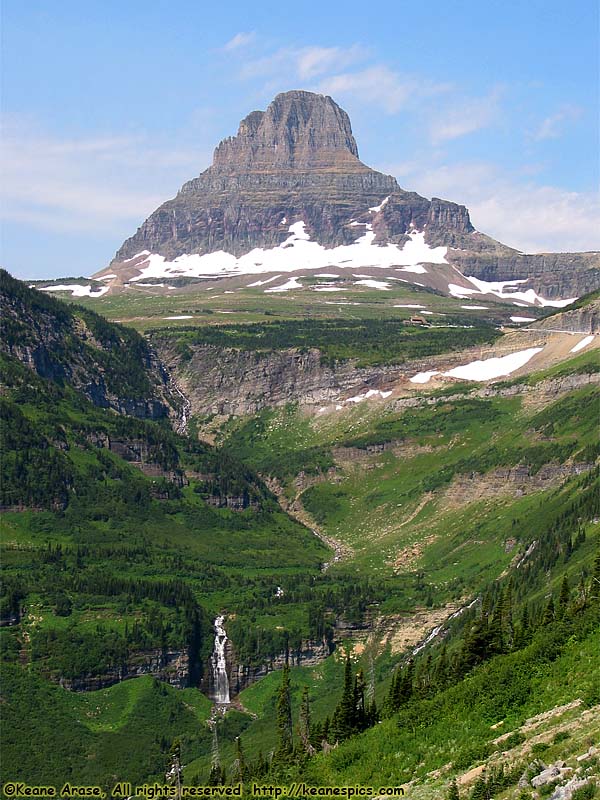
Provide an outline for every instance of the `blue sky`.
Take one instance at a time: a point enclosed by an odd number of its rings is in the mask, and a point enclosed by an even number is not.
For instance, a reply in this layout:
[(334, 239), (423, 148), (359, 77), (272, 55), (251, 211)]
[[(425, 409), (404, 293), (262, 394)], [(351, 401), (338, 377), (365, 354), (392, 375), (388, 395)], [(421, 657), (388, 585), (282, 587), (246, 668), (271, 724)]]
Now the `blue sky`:
[(350, 114), (362, 161), (397, 177), (402, 187), (468, 204), (475, 227), (525, 251), (600, 249), (598, 187), (598, 6), (595, 0), (541, 0), (392, 2), (243, 2), (78, 0), (2, 0), (2, 186), (2, 265), (21, 278), (91, 274), (108, 263), (122, 242), (160, 202), (174, 195), (181, 183), (207, 168), (218, 140), (236, 132), (239, 120), (253, 109), (264, 108), (277, 92), (299, 87), (329, 94)]

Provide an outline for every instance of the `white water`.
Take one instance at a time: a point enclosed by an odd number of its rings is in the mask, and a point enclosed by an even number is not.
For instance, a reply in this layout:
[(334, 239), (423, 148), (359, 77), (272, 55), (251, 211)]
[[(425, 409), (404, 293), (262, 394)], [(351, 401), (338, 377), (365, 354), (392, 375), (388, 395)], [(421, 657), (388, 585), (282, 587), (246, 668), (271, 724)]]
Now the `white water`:
[(215, 634), (215, 640), (214, 649), (211, 658), (212, 679), (214, 691), (214, 697), (216, 704), (221, 705), (230, 704), (229, 682), (226, 667), (226, 649), (227, 635), (223, 625), (225, 618), (223, 614), (216, 618), (214, 624)]
[(434, 628), (411, 652), (411, 657), (417, 654), (421, 651), (443, 631), (446, 625), (452, 620), (463, 614), (466, 611), (472, 608), (475, 604), (479, 602), (479, 597), (477, 597), (467, 605), (460, 608), (448, 616), (444, 622)]

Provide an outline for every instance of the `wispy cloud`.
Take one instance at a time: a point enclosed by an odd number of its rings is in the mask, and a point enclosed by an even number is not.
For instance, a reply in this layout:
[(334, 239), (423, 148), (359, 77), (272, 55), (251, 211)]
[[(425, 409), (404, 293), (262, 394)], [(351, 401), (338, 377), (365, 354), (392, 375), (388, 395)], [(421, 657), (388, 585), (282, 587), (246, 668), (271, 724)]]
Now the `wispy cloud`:
[(532, 134), (532, 138), (536, 141), (541, 141), (560, 138), (565, 132), (569, 124), (579, 119), (583, 113), (582, 107), (571, 105), (564, 105), (555, 113), (546, 117)]
[(490, 161), (472, 161), (450, 164), (432, 164), (425, 160), (420, 163), (416, 161), (387, 166), (385, 170), (397, 175), (402, 186), (430, 197), (435, 195), (468, 205), (475, 228), (506, 244), (526, 252), (600, 250), (597, 221), (600, 214), (600, 201), (595, 193), (569, 191), (561, 187), (534, 183), (526, 170), (510, 174)]
[(351, 96), (363, 103), (380, 107), (388, 114), (395, 114), (407, 106), (412, 101), (446, 91), (450, 88), (447, 84), (437, 83), (402, 75), (382, 64), (376, 64), (359, 71), (342, 73), (323, 78), (316, 88), (318, 91), (336, 96)]
[(302, 79), (311, 79), (330, 71), (341, 69), (363, 60), (367, 56), (367, 51), (359, 45), (354, 45), (348, 48), (334, 47), (308, 47), (298, 51), (296, 58), (298, 76)]
[(165, 146), (141, 136), (114, 136), (62, 139), (39, 131), (29, 121), (13, 118), (5, 122), (3, 129), (2, 161), (0, 167), (3, 190), (1, 215), (4, 220), (26, 222), (37, 228), (51, 231), (101, 233), (120, 232), (123, 222), (138, 223), (176, 190), (183, 180), (197, 173), (208, 160), (208, 153), (193, 149)]
[[(431, 100), (431, 96), (452, 90), (451, 84), (431, 80), (423, 76), (400, 73), (386, 65), (373, 60), (371, 51), (358, 43), (347, 47), (329, 46), (282, 47), (256, 58), (243, 61), (239, 74), (244, 81), (265, 80), (264, 90), (272, 91), (302, 84), (311, 90), (331, 95), (339, 99), (354, 99), (363, 104), (377, 107), (387, 114), (395, 114), (408, 107), (422, 106)], [(365, 61), (367, 65), (359, 68)]]
[(226, 52), (231, 52), (244, 47), (253, 42), (256, 37), (255, 32), (238, 32), (221, 48)]
[(333, 46), (329, 47), (316, 46), (294, 47), (283, 47), (258, 58), (247, 61), (241, 66), (240, 76), (245, 79), (261, 78), (266, 79), (275, 79), (284, 84), (299, 80), (303, 81), (313, 79), (333, 70), (343, 69), (365, 59), (369, 52), (360, 45), (356, 44), (348, 47)]
[(499, 86), (492, 89), (488, 95), (481, 98), (466, 98), (458, 96), (453, 97), (452, 106), (448, 106), (438, 109), (438, 113), (434, 114), (430, 124), (430, 136), (433, 144), (437, 144), (462, 137), (488, 127), (498, 120), (500, 113), (500, 102), (505, 90)]

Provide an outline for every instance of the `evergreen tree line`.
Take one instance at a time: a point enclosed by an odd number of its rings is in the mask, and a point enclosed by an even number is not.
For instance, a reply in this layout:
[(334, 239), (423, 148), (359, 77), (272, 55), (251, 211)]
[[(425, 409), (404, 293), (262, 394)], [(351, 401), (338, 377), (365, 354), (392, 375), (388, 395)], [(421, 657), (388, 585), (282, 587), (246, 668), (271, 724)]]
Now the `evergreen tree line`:
[(297, 348), (304, 351), (316, 348), (322, 352), (322, 359), (331, 363), (339, 359), (358, 359), (361, 364), (371, 364), (402, 361), (475, 345), (493, 342), (500, 335), (493, 325), (480, 323), (464, 328), (464, 319), (447, 317), (446, 325), (455, 323), (458, 327), (430, 328), (425, 331), (419, 328), (407, 327), (401, 319), (325, 320), (281, 320), (263, 323), (193, 327), (180, 327), (176, 330), (157, 329), (146, 332), (151, 340), (160, 338), (177, 347), (185, 358), (190, 345), (211, 345), (260, 352)]
[[(279, 780), (296, 777), (308, 759), (319, 752), (325, 752), (374, 725), (383, 717), (393, 717), (400, 711), (425, 698), (430, 698), (461, 681), (477, 666), (495, 657), (535, 645), (537, 658), (548, 660), (558, 657), (563, 643), (600, 623), (600, 551), (598, 551), (589, 578), (572, 590), (566, 574), (558, 592), (549, 596), (545, 604), (534, 611), (527, 604), (523, 606), (516, 623), (513, 618), (512, 579), (503, 587), (493, 603), (490, 594), (486, 595), (474, 620), (466, 626), (461, 638), (451, 655), (445, 643), (435, 659), (431, 652), (417, 661), (410, 659), (395, 670), (386, 696), (380, 709), (368, 694), (363, 672), (355, 669), (349, 656), (346, 660), (340, 699), (332, 716), (314, 722), (308, 688), (304, 687), (295, 727), (292, 711), (289, 665), (284, 667), (276, 702), (277, 745), (272, 753), (249, 762), (244, 756), (241, 739), (236, 742), (236, 758), (227, 770), (216, 755), (208, 780), (208, 786), (268, 777)], [(487, 800), (506, 787), (514, 784), (522, 772), (522, 768), (508, 769), (501, 765), (481, 775), (470, 793), (470, 800)], [(454, 782), (449, 788), (447, 800), (456, 800), (460, 793)]]

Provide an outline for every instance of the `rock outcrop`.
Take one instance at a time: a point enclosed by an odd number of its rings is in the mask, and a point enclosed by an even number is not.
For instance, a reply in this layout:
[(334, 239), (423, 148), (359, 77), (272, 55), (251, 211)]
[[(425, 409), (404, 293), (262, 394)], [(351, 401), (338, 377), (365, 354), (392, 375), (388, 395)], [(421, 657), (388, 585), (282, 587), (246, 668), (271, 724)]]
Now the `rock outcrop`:
[[(153, 339), (153, 344), (165, 365), (177, 378), (191, 404), (192, 414), (246, 415), (255, 413), (266, 407), (280, 406), (290, 402), (313, 406), (343, 402), (344, 398), (371, 390), (386, 390), (396, 383), (423, 371), (447, 369), (479, 359), (513, 352), (523, 346), (508, 338), (489, 346), (479, 346), (395, 364), (359, 368), (354, 360), (330, 361), (316, 347), (303, 350), (297, 348), (263, 351), (244, 350), (205, 344), (192, 344), (188, 346), (190, 357), (183, 360), (175, 342), (158, 334)], [(546, 342), (547, 335), (540, 331), (539, 335), (528, 338), (528, 345), (533, 347)], [(402, 406), (420, 404), (420, 399), (408, 398), (395, 401)]]
[(599, 253), (525, 255), (474, 230), (465, 206), (437, 198), (430, 200), (401, 188), (393, 177), (373, 170), (361, 162), (348, 115), (329, 97), (304, 91), (291, 91), (277, 95), (265, 111), (253, 111), (241, 121), (237, 135), (223, 140), (216, 148), (212, 165), (199, 176), (184, 185), (175, 197), (161, 205), (119, 249), (111, 265), (97, 274), (114, 290), (139, 275), (150, 254), (157, 254), (170, 261), (184, 255), (228, 254), (239, 257), (257, 248), (269, 249), (281, 245), (289, 234), (289, 225), (302, 221), (309, 239), (327, 248), (354, 243), (368, 231), (373, 231), (375, 244), (406, 244), (410, 231), (422, 231), (429, 247), (447, 247), (447, 260), (465, 274), (489, 281), (529, 280), (519, 288), (533, 288), (549, 298), (577, 296), (600, 286)]
[(97, 406), (111, 409), (121, 414), (152, 420), (167, 417), (178, 404), (170, 389), (168, 375), (145, 340), (135, 331), (107, 321), (95, 313), (83, 308), (70, 306), (29, 287), (0, 269), (0, 303), (1, 313), (0, 352), (19, 361), (39, 376), (61, 385), (69, 385)]
[(185, 688), (190, 685), (190, 661), (188, 652), (184, 650), (158, 649), (133, 652), (127, 661), (101, 674), (89, 675), (82, 675), (72, 678), (54, 675), (48, 675), (63, 687), (73, 691), (94, 691), (108, 687), (127, 679), (150, 675), (177, 688)]
[[(287, 661), (292, 666), (315, 666), (325, 660), (333, 651), (335, 647), (333, 642), (324, 638), (320, 640), (303, 640), (298, 647), (291, 649), (288, 653), (282, 652), (270, 658), (266, 658), (263, 663), (251, 665), (243, 662), (239, 659), (232, 642), (228, 639), (225, 645), (226, 664), (230, 694), (233, 698), (246, 688), (275, 670), (283, 669)], [(201, 690), (213, 699), (215, 694), (210, 660), (206, 665), (200, 685)]]
[[(277, 670), (283, 669), (286, 662), (286, 653), (281, 653), (259, 666), (253, 667), (242, 664), (232, 664), (230, 679), (230, 684), (233, 694), (236, 695), (243, 690), (271, 672)], [(310, 640), (303, 641), (297, 649), (290, 651), (287, 657), (291, 666), (316, 666), (325, 660), (333, 651), (334, 647), (332, 643), (325, 640)]]
[(557, 330), (588, 334), (596, 334), (600, 333), (600, 297), (598, 297), (583, 306), (557, 313), (535, 323), (532, 327), (538, 328), (542, 330)]

